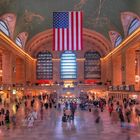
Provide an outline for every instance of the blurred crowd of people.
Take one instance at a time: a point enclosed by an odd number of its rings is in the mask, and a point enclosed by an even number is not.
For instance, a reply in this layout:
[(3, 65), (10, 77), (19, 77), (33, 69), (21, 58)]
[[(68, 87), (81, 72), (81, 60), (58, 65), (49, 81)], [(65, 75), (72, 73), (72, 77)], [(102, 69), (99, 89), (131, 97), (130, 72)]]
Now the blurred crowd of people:
[[(21, 126), (27, 127), (30, 128), (34, 126), (35, 120), (39, 119), (38, 118), (39, 115), (40, 117), (40, 119), (43, 120), (43, 110), (46, 109), (54, 107), (56, 107), (56, 103), (54, 98), (53, 97), (46, 94), (42, 94), (44, 95), (35, 96), (31, 96), (27, 95), (28, 96), (23, 96), (21, 99), (15, 98), (15, 100), (9, 104), (8, 105), (3, 103), (4, 102), (0, 101), (0, 127), (3, 127), (9, 129), (11, 125), (14, 129), (17, 125), (19, 126), (21, 122)], [(22, 109), (24, 109), (23, 114), (20, 114)], [(17, 124), (17, 117), (19, 117), (19, 121)]]
[[(91, 100), (87, 98), (80, 99), (80, 103), (75, 101), (67, 101), (62, 105), (60, 101), (59, 103), (56, 97), (45, 94), (42, 95), (34, 96), (23, 96), (23, 98), (19, 100), (15, 98), (14, 104), (13, 102), (12, 107), (10, 106), (6, 106), (1, 103), (0, 114), (0, 127), (6, 126), (7, 130), (8, 128), (9, 130), (10, 126), (16, 127), (19, 122), (17, 124), (17, 116), (20, 116), (21, 108), (25, 110), (24, 111), (23, 118), (20, 118), (21, 124), (21, 125), (25, 127), (30, 128), (34, 127), (35, 122), (39, 119), (42, 120), (44, 119), (44, 110), (53, 109), (57, 109), (55, 110), (61, 111), (61, 108), (63, 108), (62, 112), (62, 122), (70, 122), (75, 120), (75, 117), (76, 111), (88, 111), (92, 113), (93, 113), (95, 123), (100, 123), (102, 116), (102, 112), (107, 112), (107, 110), (112, 124), (117, 124), (119, 121), (122, 128), (126, 123), (129, 124), (133, 121), (132, 118), (135, 112), (135, 117), (137, 117), (139, 121), (140, 113), (140, 109), (134, 100), (133, 100), (129, 98), (124, 98), (121, 102), (121, 100), (118, 101), (112, 97), (108, 99), (102, 98), (98, 98)], [(14, 110), (13, 108), (14, 105)]]
[(122, 100), (117, 100), (113, 98), (115, 97), (112, 97), (107, 100), (103, 98), (99, 98), (91, 100), (88, 100), (88, 98), (85, 100), (81, 101), (80, 106), (81, 110), (89, 110), (89, 112), (93, 112), (95, 118), (95, 122), (97, 123), (99, 122), (102, 115), (102, 113), (104, 110), (108, 110), (112, 125), (113, 124), (118, 124), (116, 123), (120, 122), (120, 126), (123, 127), (127, 124), (131, 124), (132, 122), (132, 118), (135, 117), (133, 118), (137, 117), (139, 121), (140, 113), (140, 108), (137, 104), (134, 99), (129, 98), (125, 98)]

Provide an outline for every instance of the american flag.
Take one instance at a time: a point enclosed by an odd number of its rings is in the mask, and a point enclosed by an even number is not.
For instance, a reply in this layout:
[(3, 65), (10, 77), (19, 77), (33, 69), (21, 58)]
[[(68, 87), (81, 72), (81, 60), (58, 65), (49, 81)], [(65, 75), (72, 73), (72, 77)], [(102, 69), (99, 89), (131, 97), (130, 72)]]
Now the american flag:
[(74, 11), (70, 12), (54, 12), (53, 15), (53, 37), (54, 39), (53, 44), (54, 42), (53, 49), (55, 51), (73, 50), (82, 50), (82, 15), (83, 15), (81, 11)]

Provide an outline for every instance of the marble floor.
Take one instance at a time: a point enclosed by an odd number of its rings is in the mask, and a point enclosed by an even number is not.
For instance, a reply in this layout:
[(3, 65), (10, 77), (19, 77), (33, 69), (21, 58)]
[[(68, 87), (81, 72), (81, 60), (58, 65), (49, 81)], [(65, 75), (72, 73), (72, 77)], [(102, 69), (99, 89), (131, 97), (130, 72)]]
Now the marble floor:
[(93, 113), (87, 111), (83, 111), (77, 110), (76, 115), (74, 122), (61, 123), (63, 122), (61, 120), (62, 116), (62, 112), (55, 109), (49, 109), (46, 111), (45, 109), (43, 120), (40, 120), (40, 115), (38, 118), (35, 122), (34, 126), (33, 128), (29, 128), (22, 126), (21, 119), (22, 118), (18, 119), (18, 126), (16, 126), (16, 128), (11, 127), (8, 131), (5, 127), (1, 128), (0, 126), (0, 140), (140, 140), (140, 129), (138, 125), (139, 124), (131, 124), (131, 128), (121, 128), (119, 123), (117, 124), (111, 124), (110, 118), (107, 111), (104, 111), (101, 115), (101, 120), (99, 124), (94, 123), (94, 118)]

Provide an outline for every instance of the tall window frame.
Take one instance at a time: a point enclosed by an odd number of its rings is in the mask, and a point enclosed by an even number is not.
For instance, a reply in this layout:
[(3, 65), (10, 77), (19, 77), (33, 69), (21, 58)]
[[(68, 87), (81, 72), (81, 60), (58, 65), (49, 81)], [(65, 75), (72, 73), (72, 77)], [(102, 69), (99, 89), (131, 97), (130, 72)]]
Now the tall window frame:
[(139, 26), (140, 28), (140, 20), (136, 18), (134, 19), (133, 19), (129, 26), (128, 31), (128, 35), (129, 35), (135, 31)]
[(70, 51), (65, 51), (61, 54), (60, 63), (60, 75), (61, 79), (65, 80), (69, 79), (67, 80), (72, 79), (77, 79), (77, 65), (76, 54), (74, 52)]
[(0, 53), (0, 84), (2, 81), (2, 70), (3, 72), (2, 67), (2, 53)]
[(18, 37), (16, 37), (15, 42), (19, 47), (23, 48), (23, 44), (20, 38)]
[(37, 80), (52, 80), (53, 78), (53, 64), (52, 60), (53, 56), (52, 55), (49, 51), (44, 51), (46, 52), (39, 52), (37, 55), (37, 59), (36, 70), (36, 74)]
[(120, 35), (116, 38), (115, 43), (115, 47), (119, 46), (121, 44), (122, 40), (123, 40), (121, 35)]
[(9, 29), (6, 23), (2, 20), (0, 20), (0, 31), (1, 31), (5, 34), (10, 37), (10, 34)]
[(87, 51), (86, 53), (85, 51), (84, 59), (85, 57), (84, 68), (84, 79), (88, 79), (86, 80), (90, 79), (95, 80), (93, 79), (97, 80), (95, 79), (101, 79), (101, 62), (100, 60), (101, 56), (99, 52), (95, 51)]

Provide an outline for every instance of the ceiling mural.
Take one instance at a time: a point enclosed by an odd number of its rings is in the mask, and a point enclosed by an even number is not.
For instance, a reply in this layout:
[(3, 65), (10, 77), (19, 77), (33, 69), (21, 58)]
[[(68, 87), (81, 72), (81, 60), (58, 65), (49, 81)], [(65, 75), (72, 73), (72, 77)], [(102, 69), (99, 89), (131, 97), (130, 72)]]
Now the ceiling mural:
[(29, 38), (33, 37), (35, 35), (40, 32), (44, 31), (44, 30), (52, 28), (52, 20), (53, 12), (58, 11), (75, 11), (82, 10), (84, 13), (84, 27), (98, 32), (101, 33), (108, 38), (109, 38), (108, 31), (111, 30), (115, 30), (121, 34), (122, 34), (123, 37), (123, 31), (120, 16), (120, 12), (123, 12), (128, 11), (136, 13), (138, 15), (140, 15), (140, 0), (0, 0), (0, 15), (2, 15), (9, 12), (15, 13), (17, 16), (17, 21), (16, 25), (15, 36), (21, 32), (28, 32), (29, 34)]

